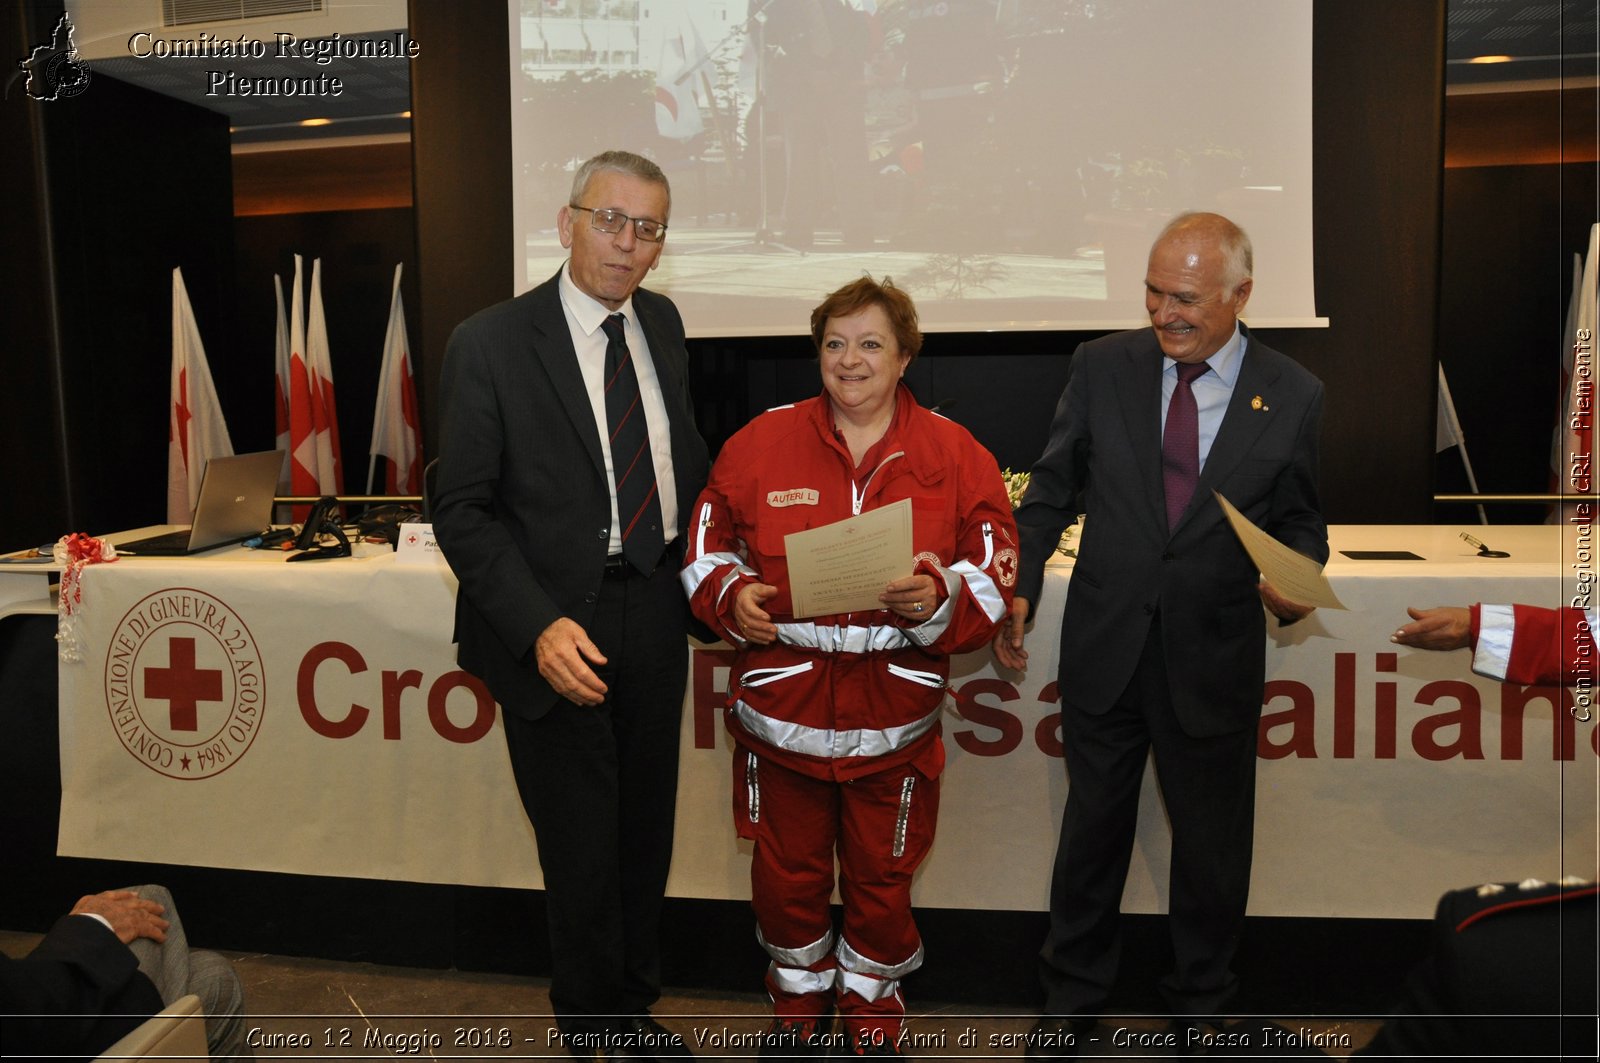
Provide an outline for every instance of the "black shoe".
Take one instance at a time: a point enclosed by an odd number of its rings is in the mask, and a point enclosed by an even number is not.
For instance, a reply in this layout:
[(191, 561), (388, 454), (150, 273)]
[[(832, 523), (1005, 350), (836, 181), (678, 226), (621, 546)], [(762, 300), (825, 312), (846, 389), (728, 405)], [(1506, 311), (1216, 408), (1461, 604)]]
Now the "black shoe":
[(1086, 1037), (1096, 1024), (1096, 1020), (1091, 1017), (1042, 1016), (1030, 1029), (1025, 1038), (1025, 1058), (1037, 1060), (1063, 1060), (1076, 1058)]
[(827, 1035), (831, 1019), (827, 1016), (812, 1018), (793, 1018), (775, 1017), (767, 1030), (763, 1033), (759, 1053), (759, 1058), (824, 1058), (828, 1053), (829, 1045)]
[(572, 1059), (585, 1063), (609, 1059), (612, 1053), (608, 1036), (599, 1031), (563, 1029), (561, 1033), (561, 1043)]
[(648, 1014), (623, 1018), (618, 1025), (618, 1045), (612, 1050), (611, 1058), (643, 1061), (690, 1058), (692, 1054), (682, 1037), (665, 1027)]

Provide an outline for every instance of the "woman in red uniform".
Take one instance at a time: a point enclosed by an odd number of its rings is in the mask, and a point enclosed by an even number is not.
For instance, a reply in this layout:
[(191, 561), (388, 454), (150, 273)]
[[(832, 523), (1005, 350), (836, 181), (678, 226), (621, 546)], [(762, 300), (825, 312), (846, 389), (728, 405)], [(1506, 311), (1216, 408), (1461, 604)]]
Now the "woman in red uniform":
[[(904, 1008), (898, 981), (921, 965), (924, 951), (911, 914), (910, 881), (933, 841), (944, 755), (939, 718), (946, 695), (949, 655), (981, 648), (1008, 611), (1016, 574), (1015, 525), (996, 461), (963, 427), (920, 407), (900, 379), (921, 345), (915, 309), (906, 293), (864, 277), (831, 294), (811, 315), (824, 393), (760, 415), (725, 444), (693, 514), (683, 576), (694, 613), (737, 649), (725, 719), (735, 741), (734, 810), (739, 835), (753, 840), (752, 889), (759, 941), (772, 958), (766, 980), (776, 1015), (763, 1052), (821, 1054), (834, 1008), (843, 1018), (845, 1043), (858, 1055), (896, 1055)], [(784, 536), (851, 517), (909, 499), (913, 523), (913, 574), (887, 583), (874, 609), (836, 615), (796, 617), (788, 578)], [(837, 934), (829, 911), (836, 855), (844, 917)]]

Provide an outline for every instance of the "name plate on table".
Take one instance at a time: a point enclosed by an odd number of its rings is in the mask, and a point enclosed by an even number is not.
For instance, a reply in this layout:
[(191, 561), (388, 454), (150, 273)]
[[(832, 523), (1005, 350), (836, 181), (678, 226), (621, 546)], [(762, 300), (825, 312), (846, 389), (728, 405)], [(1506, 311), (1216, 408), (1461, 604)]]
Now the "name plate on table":
[(407, 523), (398, 526), (398, 541), (396, 553), (396, 564), (443, 565), (445, 561), (435, 536), (432, 523)]

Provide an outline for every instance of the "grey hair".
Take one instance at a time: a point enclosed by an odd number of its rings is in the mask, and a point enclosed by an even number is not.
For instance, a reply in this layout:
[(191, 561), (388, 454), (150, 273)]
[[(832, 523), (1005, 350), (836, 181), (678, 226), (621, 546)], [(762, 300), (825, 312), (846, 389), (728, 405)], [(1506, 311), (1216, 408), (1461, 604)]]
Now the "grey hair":
[(1216, 239), (1224, 258), (1225, 286), (1231, 290), (1253, 275), (1253, 248), (1249, 237), (1243, 229), (1226, 217), (1213, 213), (1190, 211), (1178, 214), (1165, 225), (1152, 244), (1152, 249), (1175, 235), (1187, 235), (1190, 231)]
[(667, 193), (669, 216), (671, 200), (670, 184), (665, 174), (656, 163), (638, 154), (619, 150), (611, 150), (599, 154), (582, 163), (575, 173), (569, 200), (569, 205), (578, 205), (591, 179), (598, 173), (611, 172), (622, 174), (660, 185)]

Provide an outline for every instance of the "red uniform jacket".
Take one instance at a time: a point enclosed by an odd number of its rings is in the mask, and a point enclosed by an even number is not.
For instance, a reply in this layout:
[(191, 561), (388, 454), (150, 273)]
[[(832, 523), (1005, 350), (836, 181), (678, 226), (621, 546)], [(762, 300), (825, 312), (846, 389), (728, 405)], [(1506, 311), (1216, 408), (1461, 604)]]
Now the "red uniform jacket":
[[(835, 433), (827, 396), (765, 412), (726, 443), (691, 516), (683, 577), (694, 614), (739, 651), (730, 682), (727, 724), (739, 745), (818, 778), (849, 779), (912, 761), (932, 777), (942, 767), (939, 716), (945, 695), (949, 655), (983, 647), (1008, 612), (1017, 570), (1015, 527), (1005, 486), (992, 456), (961, 426), (921, 408), (902, 385), (891, 427), (873, 453), (880, 457), (874, 469), (854, 470), (849, 451)], [(934, 577), (940, 604), (921, 622), (907, 621), (885, 609), (800, 619), (793, 616), (784, 535), (833, 523), (903, 499), (912, 502), (915, 571)], [(745, 643), (734, 620), (733, 605), (740, 588), (760, 581), (779, 590), (764, 605), (780, 632), (768, 647)]]

